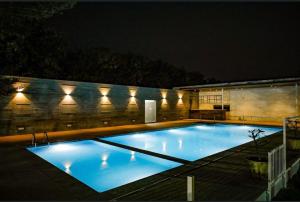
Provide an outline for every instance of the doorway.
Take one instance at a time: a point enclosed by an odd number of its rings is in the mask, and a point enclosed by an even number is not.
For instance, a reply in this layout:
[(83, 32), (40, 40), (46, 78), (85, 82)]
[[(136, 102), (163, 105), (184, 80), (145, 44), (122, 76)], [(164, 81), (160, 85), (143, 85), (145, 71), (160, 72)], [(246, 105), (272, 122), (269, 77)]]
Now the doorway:
[(156, 122), (156, 101), (154, 100), (145, 100), (145, 123), (151, 123)]

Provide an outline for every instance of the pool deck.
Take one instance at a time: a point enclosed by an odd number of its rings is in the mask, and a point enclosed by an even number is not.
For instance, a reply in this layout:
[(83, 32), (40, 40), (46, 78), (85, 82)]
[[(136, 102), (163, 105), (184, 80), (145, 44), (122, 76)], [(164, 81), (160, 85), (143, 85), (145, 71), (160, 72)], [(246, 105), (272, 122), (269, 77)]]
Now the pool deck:
[[(2, 144), (0, 148), (1, 157), (0, 160), (0, 195), (2, 200), (98, 200), (113, 200), (128, 201), (135, 200), (168, 201), (166, 200), (186, 201), (186, 177), (191, 175), (195, 176), (196, 192), (196, 200), (256, 200), (267, 187), (267, 179), (253, 177), (249, 171), (246, 157), (254, 151), (253, 143), (247, 143), (202, 159), (128, 184), (108, 191), (103, 193), (98, 193), (82, 183), (40, 158), (27, 151), (24, 147), (24, 140), (21, 141), (10, 141), (9, 144)], [(260, 152), (264, 154), (282, 143), (282, 135), (280, 131), (279, 133), (266, 137), (262, 139), (264, 146), (260, 148)], [(167, 123), (161, 127), (171, 127), (195, 123), (199, 122), (199, 120), (186, 120), (172, 123)], [(288, 162), (291, 163), (295, 158), (299, 158), (299, 153), (288, 151)], [(147, 129), (147, 127), (140, 127), (135, 125), (137, 131)], [(107, 135), (104, 130), (104, 134), (96, 134), (91, 133), (91, 137), (102, 135)], [(65, 136), (59, 137), (56, 139), (73, 137), (74, 134)], [(151, 130), (161, 128), (150, 124)], [(125, 130), (129, 132), (134, 132), (127, 129)], [(85, 138), (90, 137), (87, 134)], [(117, 133), (112, 134), (120, 133), (120, 129)]]
[[(278, 126), (282, 126), (282, 124), (277, 122), (263, 122), (243, 121), (239, 121), (227, 120), (223, 121), (215, 120), (217, 121), (212, 120), (192, 119), (183, 119), (185, 120), (172, 121), (144, 124), (140, 124), (117, 126), (104, 127), (98, 128), (82, 129), (63, 131), (48, 132), (49, 141), (52, 142), (56, 141), (60, 141), (84, 139), (91, 139), (97, 137), (101, 137), (119, 134), (141, 131), (153, 130), (166, 128), (175, 127), (198, 123), (218, 123), (241, 124), (255, 125)], [(32, 139), (32, 134), (16, 134), (14, 135), (6, 135), (0, 136), (0, 144), (23, 144), (27, 145), (31, 143)], [(41, 142), (44, 138), (43, 133), (36, 133), (37, 142)]]

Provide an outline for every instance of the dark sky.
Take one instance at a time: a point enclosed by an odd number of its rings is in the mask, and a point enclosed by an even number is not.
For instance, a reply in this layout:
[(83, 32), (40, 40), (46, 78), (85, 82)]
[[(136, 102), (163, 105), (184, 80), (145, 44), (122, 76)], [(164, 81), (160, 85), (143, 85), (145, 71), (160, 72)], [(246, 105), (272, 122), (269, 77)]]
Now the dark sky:
[(213, 77), (223, 81), (229, 81), (300, 76), (300, 3), (206, 3), (202, 2), (176, 3), (115, 3), (92, 2), (88, 3), (79, 3), (71, 10), (66, 11), (63, 15), (54, 17), (51, 22), (58, 30), (63, 32), (73, 47), (107, 47), (118, 52), (130, 52), (146, 56), (155, 59), (160, 59), (178, 66), (183, 66), (188, 70), (199, 71), (207, 77)]

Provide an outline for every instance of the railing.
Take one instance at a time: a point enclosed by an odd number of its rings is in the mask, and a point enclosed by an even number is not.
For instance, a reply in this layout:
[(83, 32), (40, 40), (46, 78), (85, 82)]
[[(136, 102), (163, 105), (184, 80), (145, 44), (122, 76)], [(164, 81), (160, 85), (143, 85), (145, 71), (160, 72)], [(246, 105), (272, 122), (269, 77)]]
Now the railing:
[(300, 116), (294, 116), (290, 117), (283, 118), (283, 144), (268, 153), (268, 186), (267, 191), (262, 194), (256, 201), (266, 200), (270, 201), (274, 197), (276, 196), (280, 189), (287, 187), (288, 180), (292, 178), (299, 170), (300, 166), (300, 158), (297, 159), (291, 166), (287, 168), (287, 135), (297, 135), (298, 131), (300, 127)]
[[(36, 133), (34, 131), (32, 134), (32, 145), (36, 147), (37, 143)], [(47, 131), (44, 131), (43, 133), (44, 137), (43, 141), (45, 144), (45, 139), (48, 145), (50, 144), (48, 135)]]
[[(287, 140), (287, 135), (292, 135), (295, 137), (299, 136), (300, 139), (300, 134), (298, 134), (298, 131), (300, 128), (300, 116), (293, 116), (291, 117), (287, 117), (284, 119), (283, 120), (283, 141), (285, 148), (285, 154), (286, 156)], [(292, 178), (294, 174), (298, 171), (300, 162), (300, 159), (299, 159), (293, 163), (292, 166), (287, 169), (287, 171), (286, 171), (289, 178)]]
[(44, 131), (44, 137), (46, 138), (47, 142), (48, 146), (49, 144), (49, 139), (47, 131)]
[(280, 145), (280, 146), (276, 148), (269, 152), (268, 153), (268, 187), (267, 194), (268, 200), (270, 200), (284, 187), (285, 189), (287, 184), (286, 167), (286, 162), (285, 149), (284, 145)]
[(32, 134), (32, 145), (36, 147), (36, 136), (34, 131)]

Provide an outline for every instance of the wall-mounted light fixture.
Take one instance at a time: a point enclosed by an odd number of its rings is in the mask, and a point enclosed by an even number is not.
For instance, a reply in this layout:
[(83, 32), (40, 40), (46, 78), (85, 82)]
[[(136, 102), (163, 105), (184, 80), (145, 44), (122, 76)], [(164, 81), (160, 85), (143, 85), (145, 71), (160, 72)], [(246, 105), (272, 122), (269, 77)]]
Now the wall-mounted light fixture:
[(161, 89), (160, 92), (161, 90), (161, 95), (162, 99), (161, 104), (164, 109), (166, 107), (164, 106), (162, 105), (167, 105), (168, 103), (166, 97), (167, 99), (167, 92), (169, 92), (165, 89)]
[(72, 85), (68, 85), (64, 84), (62, 85), (61, 86), (61, 87), (66, 95), (70, 95), (74, 90), (76, 86)]
[(99, 90), (102, 96), (100, 99), (100, 104), (103, 105), (111, 105), (111, 102), (109, 97), (108, 96), (111, 89), (108, 87), (100, 87)]
[(129, 87), (129, 93), (131, 97), (135, 97), (137, 92), (137, 88), (135, 87)]
[(20, 93), (24, 90), (24, 86), (23, 85), (18, 85), (20, 86), (17, 86), (16, 90), (19, 94)]
[(183, 105), (183, 100), (182, 100), (184, 93), (181, 91), (179, 91), (177, 92), (178, 98), (177, 106)]
[(108, 87), (100, 87), (99, 90), (102, 96), (108, 96), (109, 92), (110, 92), (110, 88)]
[(162, 99), (166, 99), (167, 97), (167, 90), (163, 89), (161, 89), (161, 95)]
[(184, 94), (182, 91), (178, 91), (177, 93), (178, 97), (178, 99), (182, 99)]
[(103, 105), (111, 105), (111, 103), (109, 97), (108, 97), (105, 95), (103, 95), (100, 99), (100, 104)]
[(12, 85), (14, 89), (15, 89), (17, 93), (20, 93), (24, 91), (26, 87), (27, 88), (29, 85), (29, 83), (27, 82), (17, 82), (13, 84)]
[(63, 99), (61, 102), (62, 105), (76, 105), (76, 103), (74, 99), (73, 99), (71, 95), (74, 91), (76, 87), (77, 86), (64, 84), (62, 85), (61, 86), (61, 87), (63, 91), (65, 94), (64, 98)]
[(129, 103), (127, 104), (132, 105), (137, 105), (136, 98), (135, 97), (137, 93), (137, 87), (129, 87), (129, 95), (131, 96), (129, 100)]

